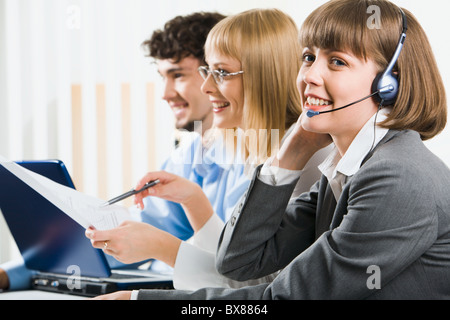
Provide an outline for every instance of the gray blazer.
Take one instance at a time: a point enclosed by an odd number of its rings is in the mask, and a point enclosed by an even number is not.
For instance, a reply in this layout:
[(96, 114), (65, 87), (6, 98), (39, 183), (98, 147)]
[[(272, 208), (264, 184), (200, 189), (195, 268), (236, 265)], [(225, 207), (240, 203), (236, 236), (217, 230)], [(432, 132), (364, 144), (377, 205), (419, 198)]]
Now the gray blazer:
[(358, 172), (347, 181), (340, 198), (337, 203), (324, 176), (309, 191), (290, 203), (289, 199), (295, 184), (280, 186), (268, 186), (254, 177), (248, 191), (224, 229), (217, 254), (217, 269), (223, 274), (236, 280), (258, 278), (278, 270), (283, 269), (272, 283), (238, 289), (209, 288), (190, 293), (181, 291), (167, 292), (140, 290), (139, 299), (311, 299), (450, 299), (450, 169), (427, 149), (415, 131), (391, 131), (366, 158)]

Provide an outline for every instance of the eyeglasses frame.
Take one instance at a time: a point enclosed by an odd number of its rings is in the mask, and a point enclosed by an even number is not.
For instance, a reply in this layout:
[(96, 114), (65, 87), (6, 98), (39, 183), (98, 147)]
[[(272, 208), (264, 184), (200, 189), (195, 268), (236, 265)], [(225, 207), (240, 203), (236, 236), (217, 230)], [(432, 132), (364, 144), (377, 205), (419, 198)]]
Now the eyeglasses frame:
[[(231, 73), (225, 72), (221, 72), (217, 70), (210, 70), (208, 66), (201, 66), (197, 69), (204, 80), (208, 79), (209, 74), (212, 74), (213, 76), (214, 81), (218, 84), (222, 84), (224, 80), (225, 77), (234, 76), (245, 73), (243, 72), (245, 71), (240, 71)], [(206, 77), (204, 76), (204, 72), (202, 71), (206, 71)]]

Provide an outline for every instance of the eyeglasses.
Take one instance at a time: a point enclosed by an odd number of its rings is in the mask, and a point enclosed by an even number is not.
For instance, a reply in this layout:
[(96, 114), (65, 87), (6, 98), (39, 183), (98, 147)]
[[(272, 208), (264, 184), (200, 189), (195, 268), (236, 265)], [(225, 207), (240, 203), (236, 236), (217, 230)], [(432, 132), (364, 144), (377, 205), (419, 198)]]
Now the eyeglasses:
[(238, 75), (244, 73), (244, 71), (240, 71), (232, 73), (229, 73), (225, 71), (214, 70), (210, 70), (209, 67), (205, 66), (201, 66), (197, 69), (204, 80), (206, 80), (207, 79), (209, 74), (212, 74), (214, 79), (217, 84), (222, 84), (223, 82), (225, 77)]

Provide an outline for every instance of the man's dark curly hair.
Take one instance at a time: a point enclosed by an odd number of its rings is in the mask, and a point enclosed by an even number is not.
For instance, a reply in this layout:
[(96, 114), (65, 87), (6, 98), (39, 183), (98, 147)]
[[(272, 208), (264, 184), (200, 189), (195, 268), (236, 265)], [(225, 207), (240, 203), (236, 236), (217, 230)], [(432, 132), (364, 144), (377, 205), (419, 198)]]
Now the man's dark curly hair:
[(184, 16), (178, 16), (167, 22), (162, 30), (156, 30), (152, 35), (150, 39), (143, 42), (142, 45), (148, 52), (148, 56), (157, 59), (172, 59), (176, 63), (186, 57), (191, 55), (203, 62), (204, 62), (204, 45), (209, 31), (221, 20), (226, 17), (218, 13), (202, 12), (199, 12)]

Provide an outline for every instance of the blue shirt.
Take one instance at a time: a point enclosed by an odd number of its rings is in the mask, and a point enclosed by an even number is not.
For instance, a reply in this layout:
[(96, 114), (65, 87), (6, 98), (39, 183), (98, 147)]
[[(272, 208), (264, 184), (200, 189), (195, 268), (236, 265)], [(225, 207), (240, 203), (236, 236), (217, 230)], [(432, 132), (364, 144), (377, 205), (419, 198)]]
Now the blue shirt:
[[(161, 170), (176, 174), (196, 183), (201, 187), (211, 203), (216, 213), (224, 222), (228, 220), (234, 207), (249, 185), (250, 180), (244, 173), (244, 166), (239, 155), (231, 157), (229, 152), (225, 152), (225, 146), (219, 138), (208, 148), (203, 147), (201, 136), (191, 132), (178, 148), (173, 151), (171, 155), (164, 163)], [(180, 204), (153, 197), (144, 198), (145, 209), (140, 212), (140, 220), (172, 234), (182, 240), (190, 238), (194, 232)], [(10, 262), (1, 266), (8, 274), (10, 285), (10, 290), (19, 290), (29, 288), (32, 271), (26, 269), (23, 262)], [(118, 267), (121, 265), (113, 263), (112, 259), (108, 259), (112, 268)]]
[[(173, 152), (170, 158), (166, 160), (162, 167), (163, 170), (176, 174), (196, 183), (201, 186), (218, 216), (225, 222), (231, 214), (232, 210), (249, 185), (250, 180), (244, 173), (244, 167), (240, 157), (233, 158), (226, 152), (221, 140), (217, 140), (210, 148), (203, 148), (200, 136), (192, 134), (187, 147), (181, 146)], [(142, 221), (153, 225), (172, 234), (184, 241), (193, 235), (193, 231), (180, 204), (153, 197), (146, 197), (144, 201), (145, 207), (141, 214)]]

